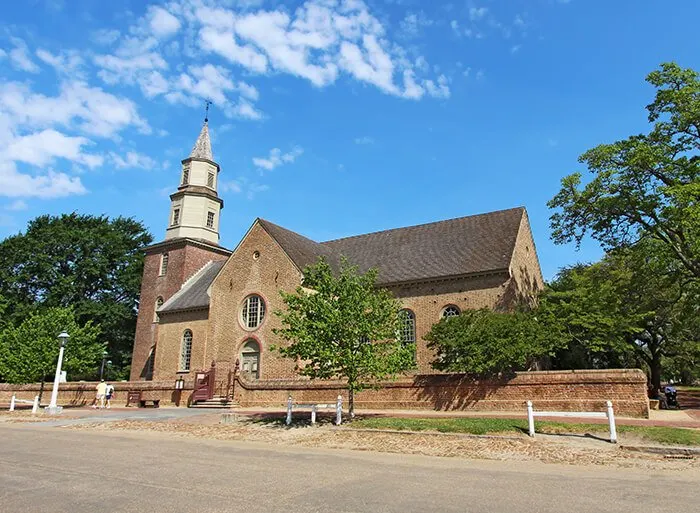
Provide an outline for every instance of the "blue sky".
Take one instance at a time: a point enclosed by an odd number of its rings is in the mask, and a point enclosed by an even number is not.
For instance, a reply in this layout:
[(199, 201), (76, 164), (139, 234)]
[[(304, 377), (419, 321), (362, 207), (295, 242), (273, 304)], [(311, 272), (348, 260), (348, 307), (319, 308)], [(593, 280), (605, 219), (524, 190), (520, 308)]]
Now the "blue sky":
[(561, 266), (597, 258), (601, 251), (590, 241), (578, 253), (573, 246), (554, 246), (549, 239), (548, 201), (557, 191), (561, 176), (581, 169), (576, 157), (587, 149), (646, 129), (645, 107), (654, 92), (642, 79), (660, 63), (671, 59), (686, 67), (700, 68), (696, 22), (700, 17), (700, 3), (690, 0), (667, 3), (650, 0), (486, 0), (439, 2), (412, 0), (308, 0), (304, 2), (249, 0), (174, 0), (169, 2), (65, 0), (28, 0), (4, 5), (0, 44), (0, 238), (22, 230), (29, 219), (44, 213), (78, 212), (130, 216), (143, 220), (158, 241), (164, 237), (170, 194), (177, 187), (181, 160), (188, 155), (202, 124), (204, 98), (214, 101), (210, 118), (214, 155), (221, 166), (220, 193), (226, 202), (221, 221), (221, 244), (233, 248), (256, 217), (263, 217), (317, 240), (322, 240), (524, 205), (528, 209), (545, 278), (551, 278)]

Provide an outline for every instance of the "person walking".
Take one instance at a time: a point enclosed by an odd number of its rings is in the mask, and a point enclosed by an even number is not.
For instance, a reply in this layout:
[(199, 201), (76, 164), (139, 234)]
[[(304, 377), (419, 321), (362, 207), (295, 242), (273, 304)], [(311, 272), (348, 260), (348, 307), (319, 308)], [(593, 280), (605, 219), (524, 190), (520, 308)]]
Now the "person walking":
[(100, 380), (102, 381), (96, 386), (96, 399), (95, 404), (92, 408), (98, 408), (102, 409), (105, 405), (105, 401), (106, 393), (107, 386), (104, 380)]
[(110, 384), (108, 384), (107, 383), (105, 392), (106, 402), (106, 408), (109, 409), (111, 408), (111, 400), (113, 396), (114, 392), (114, 386)]

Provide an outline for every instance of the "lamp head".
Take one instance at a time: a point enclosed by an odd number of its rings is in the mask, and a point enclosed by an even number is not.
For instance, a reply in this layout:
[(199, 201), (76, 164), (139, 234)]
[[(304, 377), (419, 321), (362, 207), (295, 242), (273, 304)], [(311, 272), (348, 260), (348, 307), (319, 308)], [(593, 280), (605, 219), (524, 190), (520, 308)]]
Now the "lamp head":
[(65, 331), (62, 331), (58, 336), (60, 347), (65, 347), (67, 343), (68, 342), (69, 336)]

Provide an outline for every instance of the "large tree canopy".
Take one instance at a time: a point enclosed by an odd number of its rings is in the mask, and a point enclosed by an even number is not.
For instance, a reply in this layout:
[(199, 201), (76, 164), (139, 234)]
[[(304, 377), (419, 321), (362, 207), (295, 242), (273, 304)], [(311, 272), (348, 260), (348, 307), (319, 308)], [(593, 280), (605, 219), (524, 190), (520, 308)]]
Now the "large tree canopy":
[(0, 294), (7, 302), (5, 313), (14, 324), (19, 324), (34, 312), (53, 307), (72, 307), (79, 324), (90, 322), (101, 327), (100, 342), (108, 346), (110, 357), (117, 367), (127, 368), (133, 341), (137, 307), (143, 264), (143, 248), (152, 242), (152, 238), (141, 222), (121, 217), (113, 219), (73, 213), (59, 216), (41, 216), (30, 222), (26, 232), (8, 238), (0, 243)]
[[(682, 358), (696, 353), (700, 334), (700, 313), (697, 300), (697, 283), (691, 279), (683, 279), (684, 273), (670, 265), (678, 262), (667, 259), (659, 241), (651, 238), (642, 240), (632, 247), (619, 249), (609, 253), (598, 263), (587, 266), (578, 266), (562, 271), (540, 300), (539, 310), (560, 323), (562, 332), (568, 339), (568, 359), (564, 357), (565, 367), (580, 365), (598, 367), (644, 365), (650, 370), (652, 385), (659, 387), (664, 359)], [(579, 363), (570, 359), (572, 352), (578, 355)]]
[(489, 376), (534, 368), (541, 358), (552, 354), (559, 346), (562, 339), (558, 332), (558, 324), (550, 321), (544, 313), (539, 315), (535, 312), (500, 313), (487, 310), (468, 310), (455, 317), (446, 317), (433, 326), (425, 338), (436, 354), (433, 367), (439, 370), (453, 372), (460, 372), (482, 376)]
[(0, 376), (5, 381), (13, 383), (25, 383), (52, 380), (55, 372), (59, 349), (58, 334), (65, 330), (70, 336), (65, 352), (63, 366), (69, 376), (76, 379), (92, 374), (98, 368), (105, 346), (98, 341), (99, 335), (99, 328), (89, 323), (82, 325), (76, 322), (72, 309), (66, 308), (50, 308), (30, 314), (20, 325), (7, 327), (0, 333)]
[(287, 310), (276, 312), (285, 327), (274, 331), (290, 343), (285, 347), (277, 348), (283, 356), (297, 360), (299, 374), (315, 379), (343, 379), (347, 381), (350, 415), (354, 416), (354, 393), (374, 385), (381, 380), (411, 368), (415, 365), (415, 346), (411, 344), (404, 345), (399, 339), (400, 326), (399, 321), (400, 303), (387, 291), (375, 287), (377, 272), (375, 268), (361, 275), (356, 268), (343, 261), (339, 273), (335, 275), (327, 261), (321, 260), (316, 264), (304, 270), (304, 287), (299, 287), (294, 294), (281, 293)]
[(700, 146), (700, 82), (698, 73), (691, 69), (683, 69), (673, 63), (666, 63), (648, 75), (647, 81), (657, 89), (655, 100), (647, 106), (649, 122), (654, 126), (648, 134), (635, 135), (611, 144), (603, 144), (584, 153), (579, 159), (593, 175), (592, 180), (583, 186), (580, 172), (564, 177), (560, 192), (549, 202), (550, 208), (559, 209), (551, 216), (552, 236), (556, 243), (579, 242), (588, 234), (602, 243), (606, 250), (627, 246), (647, 236), (660, 242), (671, 257), (677, 259), (694, 279), (700, 279)]

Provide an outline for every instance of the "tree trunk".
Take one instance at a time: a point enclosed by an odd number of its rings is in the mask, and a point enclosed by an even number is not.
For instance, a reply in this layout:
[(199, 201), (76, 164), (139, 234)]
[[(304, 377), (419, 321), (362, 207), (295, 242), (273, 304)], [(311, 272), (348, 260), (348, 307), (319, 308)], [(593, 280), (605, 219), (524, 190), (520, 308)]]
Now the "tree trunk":
[(653, 389), (655, 393), (660, 391), (661, 379), (661, 359), (659, 353), (652, 355), (650, 364), (651, 378), (651, 382)]
[(355, 417), (354, 406), (354, 390), (351, 388), (348, 389), (349, 403), (349, 415), (351, 420)]
[(39, 403), (41, 403), (43, 392), (44, 390), (45, 380), (46, 379), (42, 378), (40, 386), (39, 394)]

